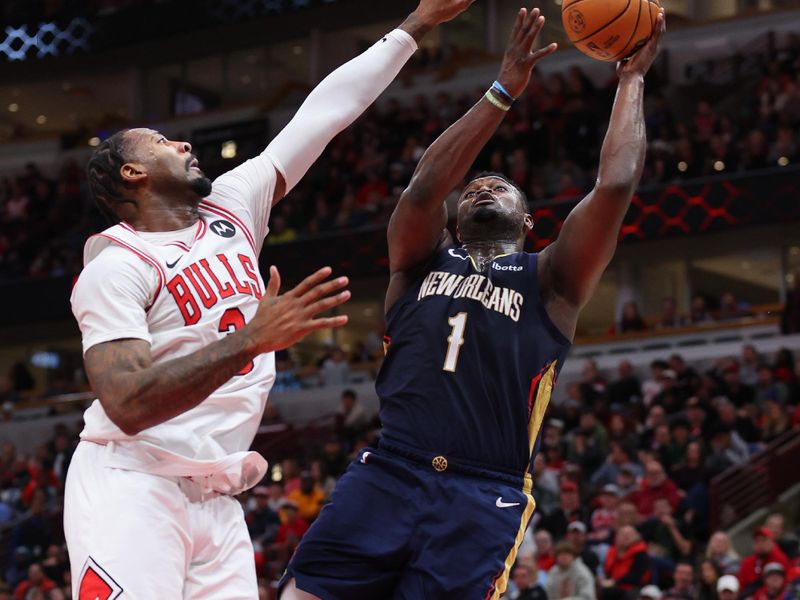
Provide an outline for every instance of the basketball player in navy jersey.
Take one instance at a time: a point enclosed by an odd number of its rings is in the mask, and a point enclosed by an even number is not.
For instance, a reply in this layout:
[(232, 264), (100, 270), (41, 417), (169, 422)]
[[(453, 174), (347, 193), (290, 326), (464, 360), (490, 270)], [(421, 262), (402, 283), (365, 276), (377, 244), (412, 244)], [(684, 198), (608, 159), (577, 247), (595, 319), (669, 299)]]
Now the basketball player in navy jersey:
[(555, 50), (555, 44), (533, 53), (532, 45), (544, 22), (537, 9), (519, 13), (496, 84), (487, 95), (428, 149), (392, 217), (388, 232), (391, 278), (386, 298), (387, 354), (377, 382), (383, 430), (379, 448), (362, 451), (338, 485), (331, 500), (302, 542), (283, 579), (288, 587), (281, 598), (364, 599), (488, 599), (502, 596), (521, 539), (534, 509), (531, 473), (541, 425), (557, 374), (570, 347), (580, 309), (586, 304), (614, 253), (621, 224), (640, 178), (645, 154), (644, 77), (654, 61), (664, 30), (664, 14), (659, 15), (656, 35), (642, 50), (618, 67), (619, 85), (593, 191), (568, 215), (557, 241), (537, 255), (522, 252), (525, 237), (533, 224), (523, 192), (501, 174), (482, 175), (471, 181), (459, 198), (457, 218), (458, 246), (446, 229), (445, 197), (461, 180), (501, 122), (512, 101), (526, 89), (534, 63)]

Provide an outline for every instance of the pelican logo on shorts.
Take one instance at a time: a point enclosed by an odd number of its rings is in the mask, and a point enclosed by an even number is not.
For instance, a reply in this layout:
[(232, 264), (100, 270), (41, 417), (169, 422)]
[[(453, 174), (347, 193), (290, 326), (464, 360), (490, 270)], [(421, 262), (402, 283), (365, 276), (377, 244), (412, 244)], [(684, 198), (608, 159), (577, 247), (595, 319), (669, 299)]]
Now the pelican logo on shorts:
[(212, 232), (217, 235), (224, 238), (232, 238), (236, 234), (236, 230), (232, 223), (226, 220), (223, 219), (212, 222), (209, 228)]
[(77, 600), (114, 600), (120, 597), (123, 591), (120, 585), (101, 567), (89, 556), (80, 575), (79, 591)]
[(586, 27), (586, 23), (584, 17), (580, 11), (574, 8), (568, 15), (568, 19), (569, 25), (573, 32), (577, 34), (582, 34)]
[(432, 466), (437, 472), (441, 472), (445, 471), (448, 467), (448, 463), (447, 459), (443, 456), (437, 456), (432, 459)]

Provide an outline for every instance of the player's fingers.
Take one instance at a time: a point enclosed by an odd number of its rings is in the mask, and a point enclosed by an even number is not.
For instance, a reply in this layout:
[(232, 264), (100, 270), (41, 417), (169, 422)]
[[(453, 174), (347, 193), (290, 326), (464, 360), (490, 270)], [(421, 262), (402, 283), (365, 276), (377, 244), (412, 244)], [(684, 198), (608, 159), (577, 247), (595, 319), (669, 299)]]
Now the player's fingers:
[(344, 326), (348, 323), (348, 315), (343, 315), (339, 316), (312, 320), (309, 324), (310, 329), (309, 332), (315, 330), (337, 328)]
[(270, 276), (266, 289), (265, 295), (269, 297), (273, 297), (277, 296), (280, 289), (281, 280), (280, 275), (278, 269), (274, 266), (270, 266), (269, 272)]
[(306, 293), (312, 288), (329, 277), (332, 272), (330, 267), (327, 266), (320, 269), (311, 275), (307, 277), (299, 284), (289, 292), (291, 295), (301, 296)]
[(346, 277), (339, 277), (319, 284), (306, 292), (302, 297), (306, 304), (310, 304), (322, 297), (330, 294), (344, 287), (349, 283), (349, 279)]
[(315, 302), (308, 307), (307, 310), (312, 316), (317, 315), (338, 306), (343, 304), (349, 300), (351, 296), (351, 291), (346, 290), (336, 295), (323, 298)]
[(558, 43), (552, 43), (547, 46), (538, 50), (531, 55), (531, 61), (533, 65), (534, 65), (544, 58), (552, 54), (557, 51), (558, 47)]
[(518, 13), (510, 35), (510, 40), (515, 41), (523, 25), (527, 12), (526, 8), (521, 8)]
[(530, 26), (526, 29), (526, 33), (523, 42), (526, 50), (530, 52), (533, 46), (535, 40), (542, 30), (546, 21), (545, 17), (537, 14), (536, 18), (532, 20)]

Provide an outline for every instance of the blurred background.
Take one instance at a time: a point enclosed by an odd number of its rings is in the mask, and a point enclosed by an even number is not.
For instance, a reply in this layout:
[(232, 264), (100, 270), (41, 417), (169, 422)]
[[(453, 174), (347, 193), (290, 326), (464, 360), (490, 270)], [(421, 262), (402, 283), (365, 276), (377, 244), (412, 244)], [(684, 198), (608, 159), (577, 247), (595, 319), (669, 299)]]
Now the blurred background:
[[(599, 596), (733, 600), (716, 585), (723, 574), (735, 574), (740, 598), (798, 598), (797, 526), (800, 521), (800, 360), (800, 124), (800, 2), (793, 0), (665, 0), (669, 29), (664, 50), (647, 83), (648, 158), (642, 183), (622, 229), (620, 249), (580, 321), (576, 343), (554, 396), (536, 473), (538, 508), (515, 570), (509, 598), (565, 597), (548, 573), (567, 539), (597, 580)], [(144, 125), (192, 143), (206, 173), (214, 177), (261, 151), (321, 78), (395, 27), (416, 3), (354, 0), (4, 0), (0, 5), (0, 376), (0, 597), (70, 597), (60, 517), (63, 479), (91, 393), (83, 372), (79, 334), (68, 300), (86, 237), (106, 226), (87, 193), (83, 168), (92, 148), (120, 128)], [(264, 598), (274, 594), (273, 583), (307, 523), (314, 519), (350, 455), (380, 435), (373, 383), (382, 352), (382, 304), (387, 281), (385, 225), (424, 148), (481, 96), (494, 79), (518, 1), (478, 0), (469, 12), (429, 35), (397, 81), (357, 123), (337, 137), (301, 184), (275, 209), (260, 266), (276, 264), (288, 285), (326, 263), (353, 279), (348, 328), (311, 337), (278, 357), (278, 380), (255, 445), (273, 464), (269, 479), (244, 497)], [(536, 252), (553, 240), (571, 207), (592, 187), (616, 83), (613, 66), (588, 59), (569, 47), (561, 25), (559, 0), (542, 0), (540, 7), (548, 20), (541, 44), (558, 41), (562, 50), (537, 67), (530, 85), (474, 167), (505, 172), (526, 191), (536, 224), (526, 248)], [(649, 567), (622, 586), (601, 586), (615, 568), (608, 557), (641, 542)]]

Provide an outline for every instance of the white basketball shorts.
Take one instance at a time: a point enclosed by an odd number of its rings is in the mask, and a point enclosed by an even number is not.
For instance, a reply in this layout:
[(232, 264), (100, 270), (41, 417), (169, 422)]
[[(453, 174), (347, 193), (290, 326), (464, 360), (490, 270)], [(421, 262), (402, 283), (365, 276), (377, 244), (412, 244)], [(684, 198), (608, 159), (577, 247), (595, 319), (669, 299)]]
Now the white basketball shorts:
[(253, 600), (258, 598), (253, 547), (247, 531), (242, 509), (238, 501), (230, 496), (212, 493), (202, 494), (199, 486), (187, 478), (165, 477), (104, 466), (107, 458), (106, 446), (84, 441), (79, 443), (69, 468), (65, 490), (64, 525), (72, 572), (73, 598), (77, 600), (167, 600)]

